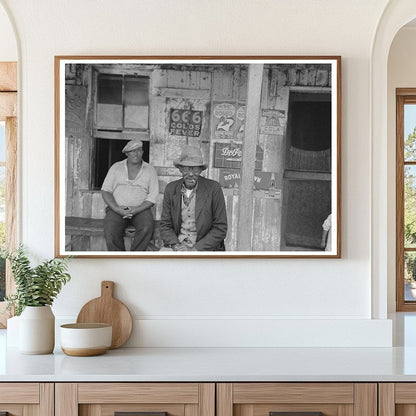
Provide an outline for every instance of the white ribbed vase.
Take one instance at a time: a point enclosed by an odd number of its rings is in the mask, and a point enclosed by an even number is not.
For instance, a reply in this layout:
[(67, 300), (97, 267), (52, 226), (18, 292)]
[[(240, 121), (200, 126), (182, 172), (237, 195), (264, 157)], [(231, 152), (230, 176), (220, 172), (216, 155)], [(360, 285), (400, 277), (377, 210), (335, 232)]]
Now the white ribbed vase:
[(19, 318), (19, 352), (26, 354), (48, 354), (53, 352), (55, 339), (55, 318), (50, 306), (26, 306)]

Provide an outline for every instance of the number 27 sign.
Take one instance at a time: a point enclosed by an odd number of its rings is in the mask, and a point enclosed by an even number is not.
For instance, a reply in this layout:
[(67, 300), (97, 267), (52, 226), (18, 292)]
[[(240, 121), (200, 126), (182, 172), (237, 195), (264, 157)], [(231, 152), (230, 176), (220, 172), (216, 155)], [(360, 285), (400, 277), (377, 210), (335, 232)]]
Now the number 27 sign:
[(203, 111), (190, 110), (178, 109), (171, 109), (170, 113), (169, 130), (169, 134), (179, 136), (195, 137), (199, 137), (201, 131)]

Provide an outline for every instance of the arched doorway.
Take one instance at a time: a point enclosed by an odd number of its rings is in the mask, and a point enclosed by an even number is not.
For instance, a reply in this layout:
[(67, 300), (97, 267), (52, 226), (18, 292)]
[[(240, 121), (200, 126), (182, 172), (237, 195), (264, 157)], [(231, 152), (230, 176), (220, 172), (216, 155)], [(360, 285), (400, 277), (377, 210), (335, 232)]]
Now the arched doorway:
[(388, 102), (388, 60), (390, 48), (394, 38), (401, 28), (416, 17), (416, 5), (413, 0), (399, 0), (388, 4), (380, 20), (374, 40), (371, 61), (371, 112), (372, 120), (371, 127), (372, 155), (371, 159), (372, 171), (371, 203), (372, 207), (371, 265), (372, 283), (372, 317), (378, 319), (386, 319), (388, 310), (387, 305), (387, 299), (394, 289), (394, 285), (395, 251), (395, 198), (394, 167), (389, 150), (388, 120), (390, 116)]

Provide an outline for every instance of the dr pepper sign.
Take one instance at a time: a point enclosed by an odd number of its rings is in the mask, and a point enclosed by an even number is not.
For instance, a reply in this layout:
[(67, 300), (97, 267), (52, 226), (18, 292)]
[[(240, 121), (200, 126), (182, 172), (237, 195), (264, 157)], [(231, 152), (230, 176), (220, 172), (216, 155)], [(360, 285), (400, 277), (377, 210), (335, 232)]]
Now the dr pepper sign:
[(169, 134), (179, 136), (195, 137), (199, 137), (201, 131), (203, 111), (190, 110), (180, 109), (171, 109), (170, 112), (169, 130)]

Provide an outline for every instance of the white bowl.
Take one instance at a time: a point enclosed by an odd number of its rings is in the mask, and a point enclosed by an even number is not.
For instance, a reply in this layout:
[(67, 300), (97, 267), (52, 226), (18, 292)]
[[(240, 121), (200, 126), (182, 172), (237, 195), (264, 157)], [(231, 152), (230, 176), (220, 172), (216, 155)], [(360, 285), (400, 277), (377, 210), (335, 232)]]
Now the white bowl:
[(112, 327), (110, 324), (102, 323), (73, 323), (69, 324), (65, 324), (60, 326), (60, 336), (61, 348), (65, 354), (75, 356), (89, 356), (102, 354), (110, 348), (112, 339)]

